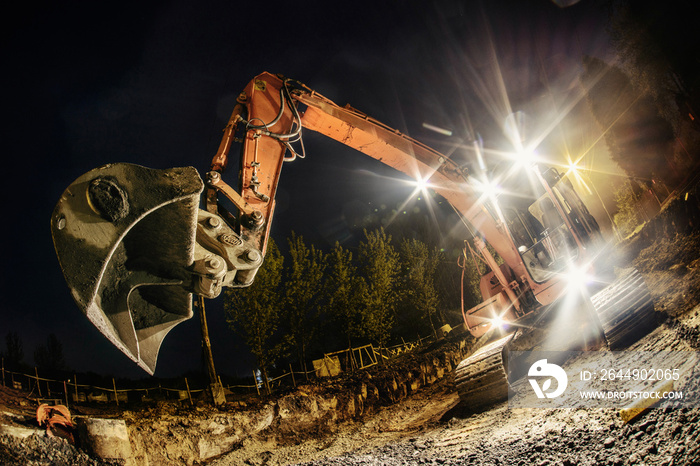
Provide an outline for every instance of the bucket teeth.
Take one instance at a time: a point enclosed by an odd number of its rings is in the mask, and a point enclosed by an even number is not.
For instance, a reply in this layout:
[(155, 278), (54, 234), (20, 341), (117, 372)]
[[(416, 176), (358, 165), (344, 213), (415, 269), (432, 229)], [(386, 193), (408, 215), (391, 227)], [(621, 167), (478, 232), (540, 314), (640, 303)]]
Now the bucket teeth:
[(62, 271), (75, 301), (86, 316), (111, 342), (150, 374), (154, 372), (159, 348), (164, 337), (174, 326), (192, 316), (192, 296), (180, 286), (190, 279), (185, 269), (193, 264), (198, 206), (203, 182), (193, 167), (156, 170), (130, 164), (111, 164), (93, 170), (81, 176), (66, 189), (53, 212), (51, 227), (54, 244)]

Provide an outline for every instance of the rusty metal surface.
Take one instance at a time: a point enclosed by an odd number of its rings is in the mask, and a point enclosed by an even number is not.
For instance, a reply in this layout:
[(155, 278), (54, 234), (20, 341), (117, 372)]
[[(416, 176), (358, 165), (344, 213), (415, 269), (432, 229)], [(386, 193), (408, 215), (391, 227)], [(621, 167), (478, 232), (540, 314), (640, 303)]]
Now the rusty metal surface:
[(52, 215), (51, 230), (60, 265), (72, 295), (81, 310), (89, 319), (112, 343), (150, 374), (154, 372), (159, 348), (164, 337), (178, 323), (192, 317), (192, 295), (181, 286), (191, 279), (185, 269), (193, 264), (199, 196), (203, 189), (203, 182), (193, 167), (156, 170), (129, 164), (110, 164), (86, 173), (69, 186), (60, 199)]

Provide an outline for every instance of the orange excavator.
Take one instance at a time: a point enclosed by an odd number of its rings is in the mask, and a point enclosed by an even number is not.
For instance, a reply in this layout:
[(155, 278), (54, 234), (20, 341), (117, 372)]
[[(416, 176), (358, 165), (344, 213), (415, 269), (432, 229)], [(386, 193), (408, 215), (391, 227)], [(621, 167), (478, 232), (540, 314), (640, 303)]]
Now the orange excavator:
[[(482, 159), (475, 173), (456, 161), (348, 106), (341, 107), (295, 80), (264, 72), (252, 80), (241, 93), (204, 181), (193, 167), (158, 170), (122, 163), (106, 165), (82, 175), (65, 190), (52, 215), (51, 225), (56, 254), (73, 297), (86, 316), (110, 341), (148, 373), (154, 372), (162, 340), (175, 325), (193, 316), (192, 296), (215, 299), (225, 287), (250, 286), (264, 258), (275, 207), (275, 195), (283, 164), (304, 156), (302, 131), (316, 131), (421, 181), (449, 202), (474, 234), (469, 249), (484, 271), (480, 286), (484, 302), (463, 312), (465, 325), (481, 346), (455, 369), (455, 380), (461, 398), (472, 407), (486, 406), (507, 396), (507, 351), (519, 342), (521, 347), (540, 347), (555, 320), (563, 320), (569, 335), (583, 335), (579, 328), (591, 328), (612, 347), (620, 347), (635, 339), (654, 323), (653, 307), (643, 279), (635, 270), (609, 279), (607, 286), (591, 285), (586, 278), (612, 269), (599, 254), (604, 244), (598, 225), (565, 176), (552, 167), (523, 158), (486, 172)], [(241, 146), (236, 188), (223, 179), (233, 145)], [(508, 186), (508, 191), (494, 190), (496, 182)], [(577, 338), (564, 338), (570, 350)]]

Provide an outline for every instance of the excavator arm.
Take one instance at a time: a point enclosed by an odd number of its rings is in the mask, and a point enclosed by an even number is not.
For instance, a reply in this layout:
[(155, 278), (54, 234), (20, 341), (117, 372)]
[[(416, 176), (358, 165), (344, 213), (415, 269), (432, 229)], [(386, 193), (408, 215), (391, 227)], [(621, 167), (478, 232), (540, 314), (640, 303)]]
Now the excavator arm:
[[(459, 214), (475, 228), (481, 236), (486, 237), (497, 252), (518, 276), (527, 276), (517, 251), (500, 218), (491, 214), (486, 207), (487, 194), (476, 189), (468, 171), (446, 156), (423, 144), (353, 109), (340, 107), (332, 102), (315, 94), (301, 94), (297, 100), (308, 106), (302, 119), (304, 128), (315, 131), (373, 158), (427, 185), (451, 204)], [(484, 246), (480, 251), (486, 256), (513, 306), (521, 311), (521, 302), (510, 283)], [(533, 282), (525, 286), (538, 286)]]
[[(284, 162), (303, 156), (302, 130), (316, 131), (396, 169), (417, 180), (424, 181), (454, 207), (456, 211), (478, 231), (476, 245), (501, 288), (471, 313), (477, 317), (495, 313), (517, 319), (530, 312), (523, 295), (534, 296), (540, 304), (547, 304), (559, 296), (564, 285), (557, 278), (536, 282), (526, 267), (499, 209), (488, 206), (489, 196), (478, 190), (468, 171), (448, 157), (403, 134), (351, 108), (339, 106), (300, 83), (265, 72), (251, 81), (239, 96), (204, 183), (194, 168), (155, 170), (131, 164), (113, 164), (90, 171), (71, 184), (57, 204), (52, 219), (52, 233), (59, 261), (75, 301), (96, 327), (120, 349), (150, 374), (154, 371), (161, 342), (174, 326), (192, 316), (192, 294), (215, 299), (224, 287), (250, 286), (264, 257), (274, 213), (276, 190)], [(240, 146), (237, 187), (223, 180), (233, 145)], [(506, 264), (498, 266), (481, 239), (485, 238)], [(225, 197), (235, 208), (225, 207), (220, 198)], [(204, 210), (196, 207), (204, 192)]]
[[(442, 196), (485, 237), (513, 271), (514, 275), (523, 279), (527, 288), (542, 292), (542, 287), (530, 278), (515, 247), (500, 218), (485, 207), (489, 197), (476, 188), (467, 170), (446, 156), (414, 139), (348, 106), (342, 107), (301, 84), (269, 73), (263, 73), (251, 81), (239, 97), (218, 150), (212, 161), (212, 170), (207, 177), (209, 186), (222, 193), (241, 210), (252, 209), (257, 222), (250, 222), (258, 229), (256, 234), (245, 221), (250, 218), (248, 213), (243, 213), (239, 225), (243, 234), (257, 243), (260, 250), (264, 252), (273, 214), (275, 193), (283, 162), (294, 160), (297, 155), (291, 146), (292, 142), (301, 141), (301, 130), (310, 130), (324, 135), (375, 159), (415, 179), (429, 184), (430, 188)], [(235, 133), (243, 127), (240, 169), (240, 196), (222, 180), (221, 175), (228, 163), (229, 150)], [(509, 297), (516, 307), (520, 307), (518, 296), (508, 291)], [(216, 212), (211, 201), (207, 206), (207, 211)], [(292, 154), (285, 159), (285, 153)], [(504, 275), (501, 280), (507, 283)]]
[[(214, 201), (216, 192), (221, 193), (236, 205), (241, 213), (241, 220), (237, 223), (242, 235), (264, 253), (274, 210), (275, 193), (283, 162), (294, 160), (297, 155), (290, 143), (301, 140), (301, 130), (310, 130), (324, 135), (375, 159), (415, 179), (428, 183), (431, 188), (443, 197), (486, 238), (518, 277), (523, 277), (525, 288), (539, 291), (539, 284), (531, 280), (513, 243), (499, 218), (493, 216), (484, 205), (488, 197), (476, 190), (467, 170), (437, 151), (347, 106), (341, 107), (300, 83), (275, 75), (264, 73), (252, 80), (239, 96), (218, 150), (211, 163), (212, 170), (207, 176), (209, 188), (207, 210), (218, 214)], [(243, 142), (239, 170), (241, 195), (224, 182), (221, 174), (228, 164), (229, 152), (237, 132), (241, 133), (239, 140)], [(511, 280), (507, 280), (499, 267), (494, 265), (493, 269), (509, 302), (522, 314), (522, 305)], [(491, 256), (486, 248), (481, 247), (482, 254)], [(489, 258), (492, 265), (496, 262)]]

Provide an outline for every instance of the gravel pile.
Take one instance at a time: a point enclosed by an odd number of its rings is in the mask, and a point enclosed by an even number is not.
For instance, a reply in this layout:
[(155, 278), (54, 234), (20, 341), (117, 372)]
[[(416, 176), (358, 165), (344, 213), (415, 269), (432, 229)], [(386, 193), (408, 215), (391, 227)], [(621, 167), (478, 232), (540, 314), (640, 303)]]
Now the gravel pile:
[(58, 466), (93, 466), (116, 465), (121, 463), (109, 462), (92, 458), (63, 439), (34, 434), (24, 438), (5, 435), (0, 436), (0, 465), (22, 465), (41, 466), (45, 465)]
[(457, 441), (445, 442), (444, 435), (431, 438), (417, 437), (406, 441), (388, 444), (370, 451), (350, 453), (342, 456), (304, 463), (303, 466), (392, 465), (538, 465), (542, 466), (605, 465), (685, 465), (700, 464), (700, 410), (683, 408), (652, 409), (634, 424), (620, 425), (612, 421), (606, 429), (592, 429), (587, 424), (574, 429), (564, 428), (560, 432), (550, 431), (545, 434), (523, 432), (522, 437), (498, 443), (486, 438), (477, 442), (465, 440), (462, 447)]

